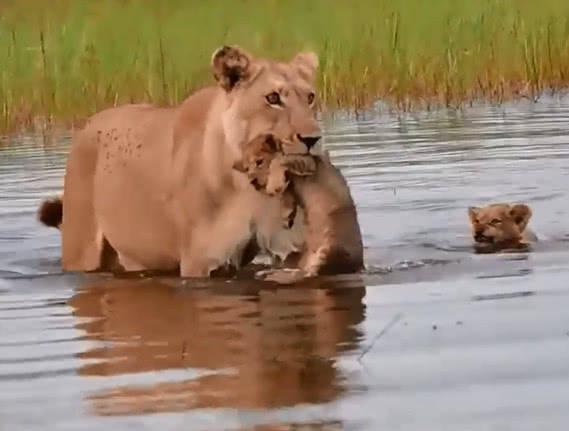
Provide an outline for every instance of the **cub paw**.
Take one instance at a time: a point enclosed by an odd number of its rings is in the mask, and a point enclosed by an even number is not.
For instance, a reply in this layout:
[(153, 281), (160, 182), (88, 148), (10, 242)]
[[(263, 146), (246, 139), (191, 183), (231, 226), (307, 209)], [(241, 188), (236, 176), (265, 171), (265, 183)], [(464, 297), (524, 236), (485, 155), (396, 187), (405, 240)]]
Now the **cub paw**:
[(258, 271), (255, 275), (255, 278), (259, 280), (275, 282), (279, 284), (292, 284), (302, 280), (306, 277), (303, 271), (298, 269), (269, 269), (267, 270)]

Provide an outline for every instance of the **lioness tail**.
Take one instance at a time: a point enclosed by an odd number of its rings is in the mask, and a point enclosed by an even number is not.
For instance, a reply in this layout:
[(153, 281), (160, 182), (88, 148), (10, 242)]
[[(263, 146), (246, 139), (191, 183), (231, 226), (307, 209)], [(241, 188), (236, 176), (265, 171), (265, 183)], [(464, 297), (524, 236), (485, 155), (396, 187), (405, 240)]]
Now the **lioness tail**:
[(39, 221), (49, 227), (59, 228), (61, 224), (62, 220), (63, 210), (63, 205), (61, 197), (56, 197), (54, 198), (47, 199), (42, 202), (38, 210), (38, 217)]

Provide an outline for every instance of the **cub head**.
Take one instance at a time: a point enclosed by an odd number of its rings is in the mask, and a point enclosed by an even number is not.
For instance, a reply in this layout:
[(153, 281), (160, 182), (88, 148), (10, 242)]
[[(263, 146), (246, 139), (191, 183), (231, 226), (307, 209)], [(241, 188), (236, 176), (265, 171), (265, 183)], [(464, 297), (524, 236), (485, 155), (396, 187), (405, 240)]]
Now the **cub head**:
[(255, 136), (272, 134), (282, 142), (282, 151), (286, 154), (305, 154), (315, 147), (322, 135), (315, 116), (315, 92), (313, 83), (318, 63), (316, 54), (309, 52), (300, 52), (291, 61), (283, 62), (254, 57), (237, 46), (223, 46), (214, 52), (211, 62), (211, 69), (215, 78), (225, 95), (226, 101), (221, 117), (226, 140), (238, 154)]
[(523, 204), (510, 205), (501, 203), (489, 205), (485, 207), (471, 207), (468, 209), (469, 219), (473, 238), (476, 243), (492, 244), (511, 243), (518, 243), (522, 241), (522, 235), (532, 215), (531, 209), (527, 205)]
[(244, 146), (242, 153), (242, 158), (233, 164), (234, 169), (241, 172), (246, 173), (252, 185), (259, 191), (265, 191), (269, 180), (270, 168), (271, 163), (281, 149), (281, 142), (276, 139), (272, 134), (263, 134), (258, 136)]

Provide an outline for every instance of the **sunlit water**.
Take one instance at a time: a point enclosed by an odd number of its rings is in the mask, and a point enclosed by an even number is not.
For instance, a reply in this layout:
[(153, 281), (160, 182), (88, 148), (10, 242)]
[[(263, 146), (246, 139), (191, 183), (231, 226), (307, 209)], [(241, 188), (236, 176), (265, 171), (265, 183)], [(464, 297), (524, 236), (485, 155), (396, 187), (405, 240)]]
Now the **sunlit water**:
[[(300, 286), (280, 288), (251, 281), (220, 280), (186, 285), (175, 279), (138, 279), (61, 273), (59, 266), (59, 235), (35, 222), (35, 211), (40, 200), (60, 190), (69, 138), (48, 146), (38, 137), (16, 138), (0, 146), (0, 430), (180, 429), (333, 430), (513, 430), (564, 429), (569, 418), (569, 114), (569, 99), (544, 99), (539, 103), (468, 109), (462, 113), (424, 114), (399, 118), (369, 113), (358, 118), (337, 116), (323, 121), (328, 150), (347, 178), (356, 201), (364, 237), (367, 271), (364, 275), (313, 280)], [(471, 250), (466, 209), (469, 205), (519, 200), (529, 203), (534, 214), (530, 224), (541, 240), (530, 254), (476, 255)]]

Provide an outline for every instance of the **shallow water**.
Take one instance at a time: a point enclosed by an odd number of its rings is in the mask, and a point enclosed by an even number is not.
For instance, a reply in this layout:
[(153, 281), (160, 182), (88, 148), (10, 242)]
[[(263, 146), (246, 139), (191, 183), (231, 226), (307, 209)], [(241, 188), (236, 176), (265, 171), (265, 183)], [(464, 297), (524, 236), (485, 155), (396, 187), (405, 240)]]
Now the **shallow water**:
[[(528, 103), (395, 118), (370, 112), (355, 119), (339, 116), (323, 120), (328, 150), (349, 181), (359, 212), (366, 249), (366, 274), (314, 280), (297, 287), (277, 288), (256, 282), (221, 280), (182, 285), (177, 279), (140, 279), (60, 273), (58, 232), (39, 226), (34, 217), (39, 200), (59, 190), (69, 138), (48, 146), (35, 137), (17, 137), (0, 148), (0, 430), (86, 429), (375, 430), (512, 430), (563, 429), (569, 418), (569, 109), (569, 99), (545, 99), (534, 105)], [(466, 208), (475, 203), (523, 200), (534, 209), (530, 225), (541, 239), (532, 252), (500, 255), (473, 255), (468, 234)]]

